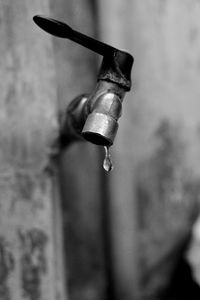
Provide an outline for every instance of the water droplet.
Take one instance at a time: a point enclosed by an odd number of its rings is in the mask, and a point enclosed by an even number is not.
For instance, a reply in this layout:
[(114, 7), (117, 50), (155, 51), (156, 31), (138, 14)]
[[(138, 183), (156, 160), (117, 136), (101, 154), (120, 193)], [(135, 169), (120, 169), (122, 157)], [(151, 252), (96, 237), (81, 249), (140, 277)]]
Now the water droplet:
[(113, 166), (111, 158), (110, 149), (110, 147), (106, 146), (104, 146), (105, 152), (105, 156), (103, 164), (103, 168), (108, 172), (112, 171), (113, 170)]

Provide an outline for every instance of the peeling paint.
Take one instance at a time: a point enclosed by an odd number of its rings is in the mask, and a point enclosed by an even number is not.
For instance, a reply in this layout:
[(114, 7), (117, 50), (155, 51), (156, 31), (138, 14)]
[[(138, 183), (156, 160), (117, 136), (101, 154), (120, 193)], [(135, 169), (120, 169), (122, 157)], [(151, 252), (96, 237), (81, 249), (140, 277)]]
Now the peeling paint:
[(20, 230), (19, 234), (19, 238), (21, 245), (21, 249), (22, 253), (21, 258), (21, 283), (23, 292), (23, 296), (27, 299), (32, 300), (40, 300), (42, 296), (41, 293), (42, 278), (47, 272), (47, 263), (46, 259), (45, 250), (46, 244), (48, 239), (46, 234), (42, 230), (34, 228), (28, 231), (22, 233)]
[(0, 236), (0, 299), (3, 300), (9, 300), (11, 299), (10, 294), (8, 283), (9, 276), (11, 272), (14, 268), (14, 258), (9, 248), (10, 248), (4, 237)]

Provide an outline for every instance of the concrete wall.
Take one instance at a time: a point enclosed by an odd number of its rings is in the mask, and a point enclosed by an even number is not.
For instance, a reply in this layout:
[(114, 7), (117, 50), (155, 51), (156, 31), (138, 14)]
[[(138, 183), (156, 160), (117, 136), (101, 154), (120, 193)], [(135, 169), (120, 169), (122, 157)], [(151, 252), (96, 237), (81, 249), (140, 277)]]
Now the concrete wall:
[(37, 28), (32, 19), (35, 14), (49, 12), (49, 1), (7, 1), (1, 0), (0, 5), (0, 91), (0, 216), (0, 300), (44, 300), (67, 299), (62, 262), (62, 245), (59, 239), (61, 231), (60, 197), (59, 196), (55, 170), (51, 162), (52, 145), (58, 136), (57, 109), (54, 60), (53, 55), (53, 49), (50, 37), (43, 38), (42, 32)]
[[(199, 111), (200, 39), (199, 2), (190, 0), (155, 0), (99, 1), (97, 10), (94, 1), (51, 1), (51, 8), (48, 1), (30, 3), (22, 0), (15, 2), (1, 0), (0, 5), (1, 35), (0, 52), (1, 95), (0, 132), (0, 209), (0, 298), (4, 300), (21, 299), (67, 299), (64, 286), (68, 286), (71, 299), (104, 299), (106, 288), (105, 258), (102, 223), (105, 213), (102, 209), (102, 201), (107, 199), (110, 212), (112, 247), (112, 262), (115, 286), (116, 299), (160, 299), (168, 286), (179, 259), (183, 253), (199, 211), (200, 175)], [(76, 144), (62, 154), (61, 167), (62, 204), (57, 191), (57, 184), (49, 166), (48, 153), (57, 135), (57, 115), (78, 93), (89, 92), (93, 89), (97, 72), (98, 58), (88, 50), (68, 41), (53, 38), (53, 49), (50, 37), (36, 28), (32, 21), (32, 16), (38, 13), (50, 14), (68, 23), (76, 29), (103, 40), (116, 47), (124, 48), (134, 54), (135, 60), (133, 71), (133, 88), (124, 101), (123, 110), (119, 131), (112, 152), (115, 169), (109, 176), (102, 175), (102, 163), (98, 148), (86, 143)], [(66, 258), (62, 257), (61, 205), (63, 207)], [(65, 277), (63, 269), (67, 272), (67, 281), (63, 282)]]
[(200, 90), (199, 86), (200, 70), (200, 21), (199, 17), (200, 9), (200, 1), (184, 0), (165, 0), (150, 0), (108, 1), (99, 1), (99, 17), (101, 28), (101, 38), (117, 47), (124, 48), (133, 53), (135, 60), (133, 71), (133, 89), (125, 99), (123, 113), (116, 142), (112, 149), (115, 166), (115, 171), (111, 174), (110, 181), (113, 241), (113, 253), (115, 258), (116, 280), (119, 298), (132, 299), (156, 299), (167, 288), (173, 269), (190, 232), (193, 223), (197, 215), (200, 189), (200, 167), (199, 163), (200, 153), (199, 125), (200, 113)]
[[(91, 143), (81, 142), (72, 145), (62, 153), (61, 164), (61, 181), (63, 201), (64, 227), (66, 257), (67, 283), (69, 290), (70, 299), (99, 299), (103, 299), (105, 295), (106, 278), (104, 264), (104, 247), (102, 233), (102, 212), (101, 201), (103, 192), (101, 174), (103, 169), (99, 151), (103, 150)], [(66, 108), (73, 98), (83, 93), (90, 93), (96, 85), (97, 67), (97, 55), (85, 48), (68, 40), (53, 38), (57, 85), (57, 92), (60, 112)], [(54, 17), (65, 22), (75, 29), (95, 38), (97, 26), (95, 1), (89, 0), (68, 1), (64, 0), (55, 1), (51, 0), (51, 12)]]

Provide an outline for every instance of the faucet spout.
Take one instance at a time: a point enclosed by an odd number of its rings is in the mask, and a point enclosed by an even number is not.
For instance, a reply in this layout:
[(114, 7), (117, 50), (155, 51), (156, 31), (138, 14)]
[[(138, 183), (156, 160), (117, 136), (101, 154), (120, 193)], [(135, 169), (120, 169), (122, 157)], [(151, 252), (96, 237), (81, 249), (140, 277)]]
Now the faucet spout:
[(61, 130), (60, 139), (62, 147), (65, 147), (69, 144), (77, 140), (86, 140), (94, 144), (104, 146), (111, 146), (113, 143), (119, 126), (118, 121), (122, 113), (122, 102), (125, 95), (125, 89), (114, 83), (108, 82), (100, 79), (93, 93), (89, 95), (83, 94), (72, 100), (61, 119)]
[(93, 94), (89, 97), (88, 102), (89, 107), (90, 107), (88, 116), (87, 116), (82, 132), (82, 136), (88, 141), (93, 143), (97, 145), (107, 146), (111, 146), (113, 144), (118, 128), (118, 119), (120, 118), (122, 110), (122, 103), (124, 96), (125, 92), (123, 88), (119, 87), (117, 84), (101, 80), (99, 81), (95, 90)]

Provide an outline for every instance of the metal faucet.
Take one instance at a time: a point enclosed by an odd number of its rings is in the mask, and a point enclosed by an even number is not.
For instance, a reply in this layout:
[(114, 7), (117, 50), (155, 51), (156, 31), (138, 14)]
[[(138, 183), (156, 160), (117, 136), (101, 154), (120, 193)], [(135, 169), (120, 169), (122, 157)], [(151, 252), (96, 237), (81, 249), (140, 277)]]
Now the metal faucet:
[(57, 37), (69, 39), (103, 56), (103, 59), (97, 79), (97, 85), (93, 92), (90, 95), (86, 94), (81, 95), (72, 100), (67, 109), (61, 121), (61, 130), (60, 141), (64, 147), (65, 146), (78, 139), (84, 139), (95, 144), (109, 147), (113, 144), (118, 128), (118, 119), (120, 118), (122, 110), (122, 102), (126, 92), (131, 90), (131, 71), (134, 59), (131, 54), (128, 53), (101, 42), (74, 30), (66, 24), (48, 17), (40, 15), (37, 15), (33, 17), (34, 22), (41, 28), (47, 32)]

